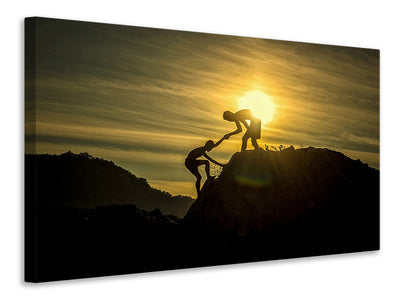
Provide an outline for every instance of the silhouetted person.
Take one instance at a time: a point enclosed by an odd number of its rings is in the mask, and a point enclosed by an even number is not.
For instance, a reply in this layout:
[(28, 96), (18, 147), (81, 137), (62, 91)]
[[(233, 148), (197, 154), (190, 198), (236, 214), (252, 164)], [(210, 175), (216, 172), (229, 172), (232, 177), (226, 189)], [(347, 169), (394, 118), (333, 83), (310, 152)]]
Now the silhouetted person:
[[(240, 133), (242, 130), (241, 123), (248, 129), (242, 138), (242, 144), (241, 151), (245, 151), (247, 147), (247, 141), (250, 137), (253, 147), (258, 150), (259, 148), (257, 141), (261, 135), (261, 120), (257, 118), (253, 115), (249, 109), (244, 109), (234, 113), (230, 111), (225, 111), (223, 114), (223, 119), (231, 122), (235, 122), (237, 129), (233, 132), (229, 133), (224, 136), (225, 139), (229, 139), (233, 135)], [(250, 125), (248, 124), (246, 120), (250, 121)]]
[[(214, 177), (210, 175), (210, 165), (209, 161), (210, 161), (222, 167), (225, 165), (219, 163), (211, 158), (205, 153), (210, 151), (221, 143), (225, 139), (223, 138), (216, 143), (211, 140), (207, 141), (204, 146), (196, 148), (189, 152), (185, 161), (185, 165), (190, 172), (196, 177), (196, 186), (197, 196), (199, 199), (200, 191), (201, 176), (198, 169), (199, 165), (205, 165), (205, 169), (207, 176), (207, 180), (214, 178)], [(207, 160), (197, 159), (203, 155)]]

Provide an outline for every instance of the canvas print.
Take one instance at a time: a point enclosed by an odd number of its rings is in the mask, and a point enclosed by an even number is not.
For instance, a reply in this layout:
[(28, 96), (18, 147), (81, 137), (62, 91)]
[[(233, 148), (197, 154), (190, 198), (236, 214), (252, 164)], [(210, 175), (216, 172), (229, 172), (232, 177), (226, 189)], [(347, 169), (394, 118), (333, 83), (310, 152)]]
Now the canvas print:
[(42, 18), (25, 19), (25, 280), (38, 282), (252, 262), (289, 258), (374, 250), (379, 250), (379, 50), (211, 34)]

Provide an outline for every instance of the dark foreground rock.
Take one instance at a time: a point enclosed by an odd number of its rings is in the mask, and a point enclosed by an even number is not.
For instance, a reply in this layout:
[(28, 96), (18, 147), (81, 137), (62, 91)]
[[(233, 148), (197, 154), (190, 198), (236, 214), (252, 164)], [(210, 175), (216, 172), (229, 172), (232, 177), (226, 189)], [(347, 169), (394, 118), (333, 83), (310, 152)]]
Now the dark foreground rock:
[(158, 209), (141, 210), (135, 205), (105, 205), (92, 208), (81, 208), (49, 205), (46, 200), (36, 207), (35, 214), (27, 217), (27, 234), (36, 230), (36, 240), (27, 238), (27, 269), (30, 281), (45, 281), (174, 269), (329, 254), (379, 249), (379, 172), (358, 161), (349, 158), (340, 153), (324, 149), (307, 148), (297, 150), (289, 149), (278, 152), (266, 151), (250, 151), (234, 154), (218, 179), (204, 183), (201, 197), (193, 204), (184, 218), (164, 214)]

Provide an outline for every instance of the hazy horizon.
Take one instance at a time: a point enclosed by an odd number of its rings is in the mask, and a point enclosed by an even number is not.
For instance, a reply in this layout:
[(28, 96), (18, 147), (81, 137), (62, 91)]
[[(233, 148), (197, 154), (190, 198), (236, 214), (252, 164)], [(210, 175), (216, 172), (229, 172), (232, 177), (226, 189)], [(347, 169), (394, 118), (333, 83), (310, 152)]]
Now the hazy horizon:
[[(234, 123), (223, 121), (222, 114), (226, 109), (234, 111), (242, 108), (248, 94), (255, 93), (265, 95), (274, 106), (274, 113), (271, 121), (263, 123), (262, 134), (259, 144), (293, 146), (297, 148), (309, 146), (327, 148), (341, 152), (354, 159), (360, 159), (379, 170), (379, 51), (375, 50), (220, 35), (38, 18), (36, 22), (36, 81), (26, 81), (28, 86), (36, 83), (36, 104), (29, 98), (26, 105), (27, 114), (33, 114), (36, 124), (26, 124), (26, 153), (44, 153), (85, 152), (114, 162), (137, 176), (146, 178), (152, 186), (175, 194), (195, 196), (194, 177), (184, 166), (184, 159), (189, 151), (204, 144), (209, 139), (217, 141), (225, 134), (234, 130)], [(233, 153), (240, 151), (241, 133), (226, 141), (210, 152), (210, 156), (226, 163)]]

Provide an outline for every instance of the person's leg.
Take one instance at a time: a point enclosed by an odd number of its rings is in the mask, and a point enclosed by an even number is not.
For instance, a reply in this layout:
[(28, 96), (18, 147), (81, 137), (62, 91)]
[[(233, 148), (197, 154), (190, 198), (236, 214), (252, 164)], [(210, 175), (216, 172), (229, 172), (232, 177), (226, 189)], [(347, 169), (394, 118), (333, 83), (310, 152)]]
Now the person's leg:
[(201, 176), (199, 172), (198, 171), (196, 176), (195, 174), (196, 178), (196, 183), (195, 183), (197, 194), (197, 198), (201, 197), (200, 196), (200, 188), (201, 180)]
[(185, 164), (188, 169), (196, 178), (196, 183), (195, 183), (197, 194), (197, 196), (199, 199), (200, 193), (201, 175), (198, 170), (199, 162), (200, 161), (194, 160), (190, 161), (186, 161)]
[(241, 152), (245, 151), (247, 147), (247, 142), (249, 138), (248, 132), (247, 132), (243, 135), (242, 139), (242, 143)]
[(258, 146), (257, 139), (259, 139), (261, 136), (261, 120), (259, 119), (254, 119), (256, 120), (252, 120), (250, 126), (249, 130), (246, 132), (251, 139), (251, 142), (255, 150), (260, 149), (259, 144)]
[(210, 164), (208, 160), (197, 160), (199, 161), (199, 165), (205, 164), (203, 165), (205, 165), (205, 169), (207, 177), (207, 179), (211, 179), (214, 178), (214, 177), (210, 175)]
[(254, 149), (259, 149), (260, 148), (257, 142), (257, 139), (255, 138), (251, 138), (252, 146), (253, 144)]

